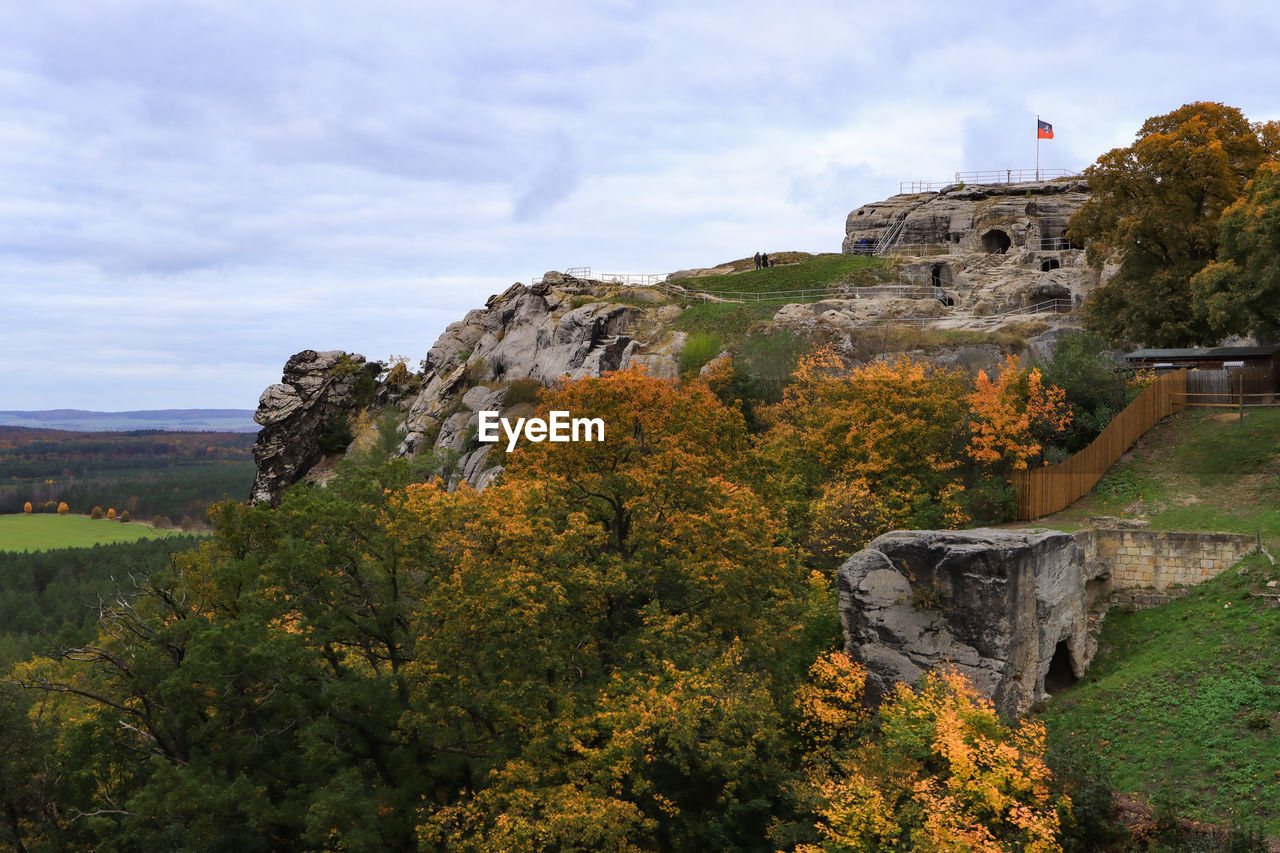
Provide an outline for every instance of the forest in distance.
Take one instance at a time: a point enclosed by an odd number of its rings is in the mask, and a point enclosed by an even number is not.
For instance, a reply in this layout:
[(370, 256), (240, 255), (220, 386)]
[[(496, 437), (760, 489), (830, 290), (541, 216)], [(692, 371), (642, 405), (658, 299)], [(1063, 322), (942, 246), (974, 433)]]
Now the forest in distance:
[(222, 499), (245, 499), (255, 472), (252, 455), (253, 433), (140, 431), (124, 432), (81, 432), (0, 426), (0, 514), (23, 512), (29, 502), (35, 512), (65, 502), (72, 514), (89, 515), (95, 506), (129, 513), (134, 520), (168, 519), (177, 525), (183, 517), (203, 525), (209, 505)]

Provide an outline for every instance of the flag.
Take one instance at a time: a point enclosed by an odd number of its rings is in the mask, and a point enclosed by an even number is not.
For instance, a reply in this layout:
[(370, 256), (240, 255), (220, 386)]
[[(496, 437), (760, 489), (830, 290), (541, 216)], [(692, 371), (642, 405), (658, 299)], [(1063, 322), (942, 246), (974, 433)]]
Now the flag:
[(1054, 137), (1053, 128), (1051, 124), (1042, 120), (1037, 119), (1037, 139), (1053, 139)]

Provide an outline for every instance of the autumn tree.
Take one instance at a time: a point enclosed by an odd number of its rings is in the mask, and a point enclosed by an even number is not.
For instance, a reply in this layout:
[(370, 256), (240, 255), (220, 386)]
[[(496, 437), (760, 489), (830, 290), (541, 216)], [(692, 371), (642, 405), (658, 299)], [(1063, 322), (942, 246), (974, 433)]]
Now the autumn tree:
[(1194, 276), (1192, 286), (1199, 315), (1216, 336), (1253, 333), (1263, 338), (1273, 338), (1280, 330), (1280, 161), (1270, 160), (1258, 169), (1244, 196), (1227, 209), (1221, 218), (1219, 236), (1222, 245), (1217, 259)]
[(915, 687), (903, 683), (878, 711), (875, 730), (871, 732), (859, 703), (865, 678), (862, 668), (838, 652), (815, 665), (813, 683), (800, 694), (805, 719), (817, 747), (809, 767), (806, 791), (816, 812), (819, 843), (799, 847), (801, 852), (898, 850), (927, 851), (1059, 851), (1059, 811), (1070, 809), (1070, 801), (1052, 794), (1050, 771), (1044, 760), (1045, 732), (1041, 723), (1029, 720), (1014, 728), (1001, 721), (991, 704), (955, 671), (926, 672)]
[(33, 514), (33, 506), (30, 501), (26, 501), (23, 506), (23, 510), (24, 514)]
[(274, 509), (223, 505), (212, 540), (112, 603), (93, 643), (21, 665), (12, 678), (40, 698), (42, 719), (57, 727), (59, 772), (50, 797), (57, 814), (91, 816), (66, 822), (70, 847), (89, 849), (123, 838), (135, 849), (718, 849), (769, 849), (768, 827), (797, 810), (785, 784), (798, 755), (786, 724), (792, 692), (817, 649), (832, 645), (838, 632), (824, 582), (809, 576), (783, 546), (783, 520), (742, 480), (742, 419), (699, 382), (679, 386), (632, 370), (551, 390), (543, 406), (607, 418), (607, 442), (522, 446), (507, 458), (506, 479), (480, 492), (409, 481), (412, 465), (403, 459), (336, 479), (325, 489), (295, 486)]
[(65, 502), (59, 502), (57, 509), (57, 514), (61, 515), (65, 515), (69, 513), (69, 505)]
[[(700, 380), (678, 385), (632, 369), (547, 390), (540, 411), (565, 410), (606, 421), (606, 441), (563, 445), (529, 444), (511, 455), (503, 484), (475, 496), (446, 497), (410, 486), (403, 518), (438, 519), (426, 528), (405, 527), (416, 543), (451, 552), (442, 564), (453, 567), (440, 581), (430, 668), (418, 676), (425, 686), (419, 720), (426, 731), (442, 731), (448, 718), (462, 722), (459, 745), (483, 757), (467, 762), (475, 790), (429, 809), (419, 831), (423, 841), (449, 849), (767, 849), (767, 826), (790, 807), (779, 796), (793, 751), (783, 733), (786, 694), (815, 648), (832, 641), (834, 631), (822, 581), (808, 577), (781, 546), (782, 520), (743, 482), (745, 433), (741, 415), (726, 406)], [(431, 525), (461, 518), (445, 505), (459, 500), (476, 514), (465, 532), (441, 536)]]
[(1206, 312), (1197, 311), (1189, 281), (1218, 255), (1220, 217), (1241, 195), (1275, 139), (1276, 127), (1250, 124), (1237, 108), (1199, 101), (1145, 121), (1132, 145), (1107, 152), (1085, 171), (1091, 190), (1091, 197), (1070, 220), (1069, 235), (1072, 242), (1086, 245), (1089, 262), (1097, 267), (1116, 259), (1120, 266), (1112, 278), (1094, 291), (1086, 308), (1088, 325), (1111, 339), (1140, 342), (1150, 346), (1184, 346), (1210, 342), (1216, 335)]
[(904, 359), (848, 368), (834, 352), (825, 350), (803, 358), (779, 403), (760, 412), (768, 428), (759, 443), (756, 456), (771, 496), (787, 509), (793, 528), (819, 559), (836, 559), (883, 531), (897, 527), (954, 527), (968, 521), (960, 463), (965, 439), (967, 379), (961, 372), (932, 368)]
[(1045, 383), (1039, 368), (1023, 369), (1017, 356), (1008, 355), (993, 382), (982, 369), (976, 377), (974, 390), (968, 398), (973, 414), (971, 422), (972, 438), (967, 452), (973, 459), (990, 465), (994, 471), (1004, 475), (1011, 470), (1026, 470), (1030, 462), (1041, 456), (1046, 440), (1066, 429), (1071, 417), (1064, 390)]

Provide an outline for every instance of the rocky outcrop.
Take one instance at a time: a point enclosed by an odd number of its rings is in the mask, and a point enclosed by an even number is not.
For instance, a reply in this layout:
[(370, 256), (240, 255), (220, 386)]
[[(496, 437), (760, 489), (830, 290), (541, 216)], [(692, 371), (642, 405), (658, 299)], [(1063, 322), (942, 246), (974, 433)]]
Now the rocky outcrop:
[(361, 392), (371, 394), (381, 365), (366, 362), (363, 356), (339, 351), (321, 352), (306, 350), (291, 357), (286, 363), (281, 383), (270, 386), (262, 393), (254, 420), (262, 426), (253, 449), (257, 470), (251, 493), (251, 501), (277, 505), (285, 488), (297, 481), (334, 449), (329, 443), (334, 435), (341, 435), (349, 417), (362, 407)]
[(846, 562), (838, 572), (839, 606), (847, 653), (868, 668), (867, 696), (876, 702), (900, 682), (914, 683), (923, 670), (949, 665), (961, 671), (1008, 716), (1021, 715), (1058, 683), (1082, 676), (1097, 647), (1088, 630), (1088, 596), (1085, 585), (1092, 579), (1079, 546), (1072, 535), (1055, 531), (976, 529), (959, 531), (896, 531), (880, 536)]
[(904, 194), (857, 208), (847, 216), (842, 250), (846, 253), (865, 253), (879, 244), (882, 237), (897, 229), (894, 244), (944, 246), (958, 252), (1004, 253), (1011, 249), (1056, 250), (1064, 248), (1068, 219), (1089, 197), (1088, 184), (1077, 180), (946, 187), (938, 192)]
[[(532, 287), (517, 283), (449, 327), (427, 354), (421, 392), (408, 408), (402, 453), (415, 454), (434, 447), (464, 454), (459, 467), (474, 487), (493, 478), (482, 464), (490, 449), (474, 444), (475, 405), (465, 404), (463, 395), (479, 385), (493, 393), (518, 380), (531, 380), (547, 385), (565, 378), (578, 379), (628, 367), (634, 362), (646, 367), (653, 376), (675, 377), (684, 335), (668, 328), (681, 309), (666, 302), (664, 295), (640, 288), (622, 288), (550, 271)], [(499, 395), (479, 408), (494, 408), (503, 400)]]

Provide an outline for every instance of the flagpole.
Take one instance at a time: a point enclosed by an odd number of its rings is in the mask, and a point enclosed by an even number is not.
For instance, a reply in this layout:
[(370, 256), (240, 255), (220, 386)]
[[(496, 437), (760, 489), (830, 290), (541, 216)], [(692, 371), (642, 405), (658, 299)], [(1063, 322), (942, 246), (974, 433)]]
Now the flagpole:
[(1039, 182), (1039, 145), (1040, 141), (1039, 122), (1039, 113), (1036, 117), (1037, 121), (1036, 144), (1036, 181)]

